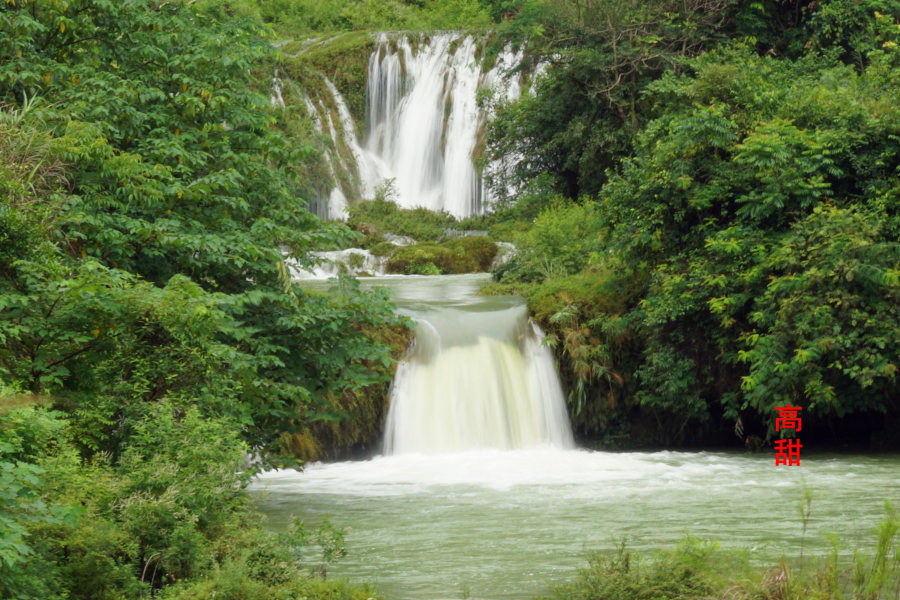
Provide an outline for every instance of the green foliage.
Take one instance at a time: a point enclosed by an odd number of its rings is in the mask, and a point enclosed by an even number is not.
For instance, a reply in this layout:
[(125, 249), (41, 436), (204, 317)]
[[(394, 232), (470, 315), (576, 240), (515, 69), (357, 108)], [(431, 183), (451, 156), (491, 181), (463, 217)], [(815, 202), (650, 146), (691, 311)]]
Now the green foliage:
[(558, 197), (536, 219), (528, 231), (516, 236), (517, 253), (512, 262), (502, 266), (501, 276), (507, 280), (539, 281), (556, 279), (579, 272), (587, 266), (598, 246), (596, 241), (600, 233), (595, 202), (587, 200), (579, 204), (567, 202)]
[[(738, 351), (738, 360), (749, 365), (749, 373), (741, 380), (746, 404), (764, 413), (773, 411), (775, 406), (802, 397), (808, 410), (841, 416), (851, 411), (889, 411), (885, 400), (895, 388), (896, 357), (900, 356), (900, 331), (895, 327), (900, 300), (897, 294), (897, 249), (881, 241), (875, 217), (826, 205), (817, 208), (778, 243), (755, 254), (756, 263), (737, 276), (750, 281), (763, 275), (768, 283), (753, 303), (748, 320), (753, 329), (740, 336), (747, 350)], [(746, 301), (731, 294), (710, 300), (712, 311), (726, 320)]]
[(624, 542), (612, 552), (593, 552), (589, 555), (588, 566), (582, 569), (574, 581), (554, 589), (552, 598), (562, 600), (672, 600), (711, 598), (805, 600), (844, 600), (850, 598), (884, 600), (896, 597), (896, 587), (900, 581), (900, 562), (896, 553), (900, 523), (896, 507), (887, 503), (885, 519), (874, 528), (874, 542), (869, 549), (855, 548), (851, 559), (842, 559), (839, 539), (833, 536), (831, 554), (823, 560), (805, 561), (802, 554), (790, 560), (782, 558), (778, 566), (764, 571), (758, 567), (760, 557), (741, 551), (725, 551), (716, 542), (685, 535), (672, 551), (658, 551), (648, 558), (628, 550)]
[(445, 237), (445, 230), (456, 223), (456, 219), (448, 213), (431, 211), (425, 208), (405, 209), (398, 206), (394, 200), (393, 187), (387, 187), (381, 196), (371, 200), (365, 200), (348, 207), (349, 216), (347, 225), (361, 232), (361, 224), (366, 223), (374, 226), (375, 235), (369, 235), (363, 243), (364, 248), (383, 242), (381, 235), (388, 234), (411, 237), (420, 242), (436, 242)]
[(33, 559), (34, 549), (28, 542), (28, 526), (38, 524), (64, 524), (70, 527), (76, 523), (81, 510), (76, 506), (48, 505), (40, 496), (39, 490), (42, 484), (41, 476), (45, 474), (45, 470), (28, 462), (6, 460), (8, 454), (14, 452), (15, 447), (6, 443), (0, 443), (0, 525), (2, 529), (0, 536), (0, 593), (7, 597), (21, 597), (28, 598), (43, 591), (26, 563)]
[(256, 0), (204, 0), (201, 4), (202, 9), (212, 16), (222, 19), (238, 16), (255, 20), (271, 27), (281, 36), (294, 36), (312, 33), (333, 33), (364, 30), (377, 31), (414, 30), (454, 30), (487, 27), (492, 23), (490, 3), (479, 0), (279, 0), (267, 2)]
[[(325, 568), (346, 554), (342, 531), (326, 521), (313, 530), (297, 520), (282, 534), (271, 535), (262, 530), (262, 517), (254, 513), (242, 491), (253, 472), (241, 470), (248, 449), (229, 420), (204, 418), (196, 408), (183, 409), (161, 402), (154, 413), (135, 425), (135, 432), (117, 464), (103, 454), (84, 461), (73, 443), (65, 414), (44, 409), (16, 409), (0, 418), (3, 458), (4, 493), (12, 494), (14, 502), (4, 502), (0, 518), (13, 524), (1, 538), (27, 554), (28, 562), (5, 562), (0, 569), (0, 585), (5, 592), (15, 591), (20, 598), (135, 598), (178, 581), (178, 585), (164, 593), (179, 597), (191, 590), (245, 589), (258, 591), (262, 598), (283, 598), (272, 591), (302, 590), (316, 597), (339, 593), (351, 599), (366, 591), (341, 584), (324, 584)], [(19, 466), (7, 471), (7, 457), (15, 458)]]
[(537, 83), (519, 101), (496, 106), (497, 115), (488, 132), (487, 155), (492, 161), (518, 154), (509, 171), (494, 178), (494, 193), (501, 198), (508, 196), (509, 182), (523, 183), (542, 175), (552, 181), (555, 191), (573, 199), (597, 193), (606, 180), (606, 170), (614, 169), (619, 159), (629, 153), (633, 133), (653, 114), (653, 103), (643, 93), (647, 86), (670, 66), (707, 48), (727, 21), (728, 1), (608, 0), (584, 3), (579, 0), (526, 1), (515, 17), (501, 29), (505, 36), (527, 40), (528, 52), (550, 63)]
[(310, 148), (290, 144), (246, 73), (249, 67), (273, 53), (250, 26), (200, 22), (190, 7), (178, 4), (162, 8), (137, 0), (121, 3), (90, 2), (81, 7), (36, 2), (2, 7), (3, 28), (43, 32), (44, 38), (4, 37), (3, 56), (16, 56), (16, 61), (0, 61), (0, 93), (10, 102), (40, 93), (54, 103), (52, 110), (30, 99), (17, 109), (1, 111), (0, 125), (7, 134), (0, 148), (11, 162), (0, 175), (5, 194), (0, 217), (2, 374), (36, 393), (53, 393), (73, 416), (76, 438), (86, 451), (110, 451), (118, 458), (136, 423), (161, 399), (199, 407), (204, 415), (224, 416), (241, 424), (244, 438), (265, 457), (280, 452), (280, 437), (335, 412), (329, 398), (385, 380), (361, 364), (390, 359), (389, 350), (360, 332), (398, 324), (383, 292), (363, 292), (346, 282), (331, 296), (309, 295), (285, 285), (284, 248), (302, 264), (309, 264), (308, 251), (346, 245), (355, 235), (339, 224), (323, 224), (306, 210), (299, 181)]

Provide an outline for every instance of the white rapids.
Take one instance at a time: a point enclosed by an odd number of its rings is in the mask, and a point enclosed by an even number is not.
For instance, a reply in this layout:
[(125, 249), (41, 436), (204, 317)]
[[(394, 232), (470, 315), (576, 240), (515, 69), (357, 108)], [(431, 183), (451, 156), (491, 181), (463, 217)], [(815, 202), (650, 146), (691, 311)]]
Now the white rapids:
[(543, 336), (538, 326), (526, 321), (525, 306), (487, 313), (466, 313), (454, 310), (419, 319), (413, 353), (408, 362), (401, 363), (394, 380), (385, 436), (386, 454), (455, 452), (483, 448), (510, 450), (530, 448), (543, 444), (564, 448), (574, 447), (562, 390), (556, 375), (552, 353), (539, 342)]

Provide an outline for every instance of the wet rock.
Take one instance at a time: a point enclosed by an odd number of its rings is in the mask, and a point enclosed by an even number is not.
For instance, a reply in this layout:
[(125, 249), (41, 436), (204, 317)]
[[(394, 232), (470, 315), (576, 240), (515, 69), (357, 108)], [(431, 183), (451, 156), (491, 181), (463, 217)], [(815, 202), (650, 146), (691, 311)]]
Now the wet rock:
[(417, 241), (411, 237), (407, 236), (403, 236), (391, 234), (386, 234), (382, 236), (384, 240), (396, 246), (400, 246), (402, 247), (416, 245)]
[(377, 236), (377, 230), (375, 226), (370, 223), (362, 222), (357, 225), (356, 228), (358, 232), (368, 237), (373, 237)]

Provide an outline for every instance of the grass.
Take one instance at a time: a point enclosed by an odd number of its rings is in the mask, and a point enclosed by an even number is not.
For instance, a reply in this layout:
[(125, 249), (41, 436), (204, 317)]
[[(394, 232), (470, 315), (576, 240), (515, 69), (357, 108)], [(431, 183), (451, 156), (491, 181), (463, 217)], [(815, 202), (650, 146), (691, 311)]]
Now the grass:
[(17, 394), (0, 397), (0, 416), (14, 410), (35, 407), (51, 403), (51, 397), (32, 394)]
[[(648, 558), (629, 550), (623, 542), (611, 553), (591, 552), (587, 564), (571, 582), (554, 588), (552, 594), (541, 600), (897, 600), (900, 595), (900, 513), (894, 505), (886, 503), (884, 518), (874, 530), (874, 544), (868, 553), (856, 548), (850, 558), (841, 558), (840, 543), (836, 536), (831, 539), (831, 550), (826, 558), (804, 559), (802, 550), (795, 560), (784, 558), (773, 567), (764, 570), (756, 566), (750, 553), (738, 550), (723, 550), (717, 542), (685, 536), (674, 550), (658, 552)], [(811, 497), (807, 492), (800, 506), (800, 515), (805, 527), (811, 508)]]

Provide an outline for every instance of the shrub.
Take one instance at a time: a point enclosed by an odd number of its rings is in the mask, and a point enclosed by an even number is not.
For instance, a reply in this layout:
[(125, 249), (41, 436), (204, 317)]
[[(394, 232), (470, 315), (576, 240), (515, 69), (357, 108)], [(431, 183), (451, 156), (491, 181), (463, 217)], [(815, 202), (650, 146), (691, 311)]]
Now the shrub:
[(440, 245), (424, 244), (398, 248), (392, 255), (388, 262), (388, 273), (433, 275), (446, 274), (457, 274), (489, 271), (493, 259), (497, 252), (496, 243), (485, 237), (471, 237), (452, 240)]
[(576, 274), (588, 265), (592, 252), (596, 252), (600, 233), (596, 205), (591, 200), (578, 204), (557, 199), (550, 207), (543, 211), (535, 221), (531, 229), (517, 237), (518, 251), (517, 257), (503, 268), (504, 280), (518, 280), (533, 281), (550, 280)]

